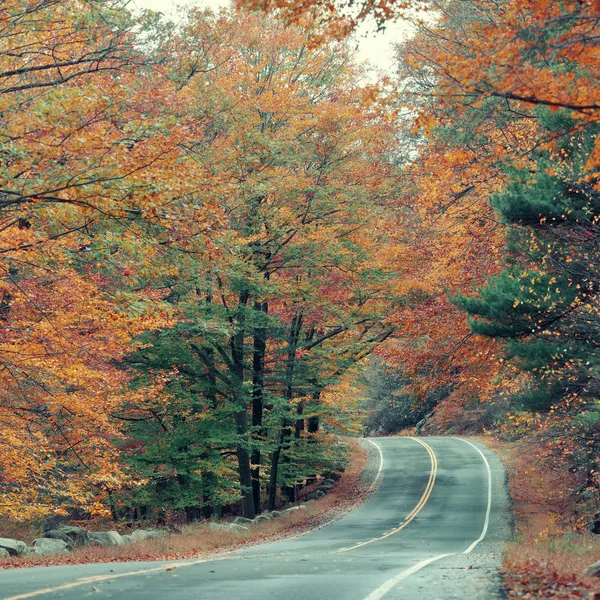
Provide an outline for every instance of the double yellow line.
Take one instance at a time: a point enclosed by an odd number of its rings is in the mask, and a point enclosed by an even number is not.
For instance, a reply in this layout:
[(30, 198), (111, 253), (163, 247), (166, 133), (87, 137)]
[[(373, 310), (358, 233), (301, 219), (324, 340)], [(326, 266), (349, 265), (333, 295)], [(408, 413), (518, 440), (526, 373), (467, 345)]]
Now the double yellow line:
[(410, 439), (420, 444), (425, 448), (429, 455), (431, 463), (431, 469), (428, 481), (425, 489), (418, 503), (413, 509), (397, 527), (379, 537), (368, 540), (357, 544), (351, 547), (343, 548), (337, 551), (339, 553), (346, 552), (381, 540), (391, 536), (397, 533), (406, 527), (416, 517), (426, 504), (430, 496), (436, 480), (437, 472), (437, 459), (431, 447), (420, 439), (412, 437)]

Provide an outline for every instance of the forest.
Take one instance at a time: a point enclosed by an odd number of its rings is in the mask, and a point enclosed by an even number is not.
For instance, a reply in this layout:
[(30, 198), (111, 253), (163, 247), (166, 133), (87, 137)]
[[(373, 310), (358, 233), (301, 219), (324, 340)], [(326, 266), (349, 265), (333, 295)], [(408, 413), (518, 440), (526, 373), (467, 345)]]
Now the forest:
[[(349, 451), (347, 436), (421, 431), (431, 434), (492, 434), (504, 440), (526, 439), (541, 462), (571, 474), (569, 493), (586, 504), (577, 527), (587, 527), (600, 500), (600, 79), (599, 0), (422, 0), (331, 5), (320, 1), (259, 0), (218, 12), (191, 7), (176, 24), (155, 12), (134, 10), (123, 0), (4, 0), (0, 16), (0, 520), (29, 523), (53, 517), (168, 520), (175, 513), (188, 522), (234, 513), (249, 518), (292, 502), (317, 475), (344, 471)], [(375, 79), (355, 55), (351, 34), (365, 18), (377, 30), (398, 17), (413, 24), (415, 35), (395, 46), (396, 74)]]

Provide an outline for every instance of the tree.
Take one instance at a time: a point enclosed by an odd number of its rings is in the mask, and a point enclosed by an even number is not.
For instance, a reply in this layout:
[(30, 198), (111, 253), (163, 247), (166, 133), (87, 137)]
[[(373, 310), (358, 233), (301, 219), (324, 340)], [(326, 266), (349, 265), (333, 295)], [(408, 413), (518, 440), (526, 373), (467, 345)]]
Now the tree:
[(534, 410), (549, 410), (565, 402), (570, 405), (574, 398), (596, 397), (598, 389), (595, 374), (597, 310), (597, 258), (595, 249), (597, 214), (600, 207), (594, 172), (588, 172), (589, 158), (593, 151), (598, 133), (597, 126), (589, 126), (572, 136), (573, 123), (565, 113), (551, 113), (544, 116), (547, 126), (558, 139), (553, 150), (540, 152), (534, 168), (513, 170), (507, 190), (491, 200), (502, 218), (513, 226), (510, 241), (511, 254), (507, 268), (480, 289), (480, 297), (462, 298), (457, 302), (474, 318), (470, 325), (476, 333), (510, 340), (508, 350), (523, 369), (532, 373), (537, 381), (537, 387), (526, 394), (524, 402)]
[[(180, 36), (169, 40), (164, 47), (165, 63), (175, 65), (170, 77), (183, 83), (179, 93), (218, 115), (207, 127), (186, 141), (186, 149), (204, 171), (204, 193), (217, 199), (225, 227), (213, 233), (208, 247), (204, 237), (185, 234), (180, 274), (168, 283), (171, 300), (182, 316), (181, 337), (193, 359), (175, 360), (177, 387), (184, 388), (191, 363), (202, 384), (195, 393), (206, 396), (211, 377), (216, 385), (218, 415), (228, 414), (236, 427), (235, 437), (220, 447), (223, 452), (235, 452), (244, 514), (251, 517), (260, 507), (261, 472), (265, 456), (270, 456), (270, 502), (272, 506), (278, 486), (300, 481), (318, 463), (322, 464), (323, 444), (302, 444), (303, 435), (317, 440), (316, 414), (321, 390), (391, 333), (384, 317), (394, 297), (388, 290), (393, 270), (374, 260), (384, 236), (374, 235), (365, 225), (386, 213), (384, 202), (394, 189), (394, 170), (386, 154), (393, 142), (393, 115), (373, 87), (357, 83), (358, 75), (344, 45), (334, 44), (315, 52), (306, 48), (306, 36), (298, 29), (284, 29), (278, 21), (244, 14), (213, 16), (193, 11)], [(289, 459), (303, 447), (302, 471)], [(199, 58), (214, 68), (197, 71)], [(177, 339), (165, 331), (165, 343)], [(310, 425), (304, 430), (304, 409)], [(170, 365), (164, 364), (160, 373), (169, 372)], [(173, 356), (185, 356), (173, 347)]]
[[(185, 173), (179, 142), (196, 116), (175, 124), (173, 118), (182, 103), (171, 102), (177, 86), (157, 70), (143, 69), (147, 56), (133, 34), (134, 20), (121, 4), (110, 2), (28, 2), (17, 0), (3, 4), (0, 34), (0, 109), (3, 124), (0, 152), (0, 262), (3, 327), (0, 336), (1, 411), (6, 434), (2, 439), (3, 501), (5, 513), (24, 519), (74, 505), (102, 512), (106, 496), (119, 486), (122, 475), (116, 467), (113, 440), (120, 434), (111, 416), (120, 404), (120, 390), (127, 377), (114, 366), (128, 350), (134, 333), (167, 325), (170, 318), (160, 292), (146, 287), (149, 263), (163, 261), (168, 253), (155, 237), (169, 238), (167, 225), (172, 217), (160, 209), (176, 196), (191, 194), (190, 184), (178, 177)], [(199, 208), (190, 202), (180, 207), (182, 219)], [(179, 174), (173, 173), (173, 160), (181, 161)], [(155, 85), (146, 85), (151, 76)]]

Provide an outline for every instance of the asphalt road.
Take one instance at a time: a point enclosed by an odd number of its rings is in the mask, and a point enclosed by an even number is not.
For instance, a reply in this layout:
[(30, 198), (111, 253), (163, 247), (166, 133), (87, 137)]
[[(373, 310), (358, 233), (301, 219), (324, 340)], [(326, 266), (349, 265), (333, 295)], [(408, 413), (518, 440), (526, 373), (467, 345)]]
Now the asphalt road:
[(502, 598), (502, 586), (497, 573), (502, 545), (511, 535), (510, 505), (504, 469), (496, 456), (481, 444), (456, 438), (430, 437), (426, 438), (375, 438), (367, 442), (370, 449), (370, 468), (366, 475), (372, 479), (375, 491), (363, 506), (328, 526), (292, 539), (258, 546), (214, 559), (172, 562), (118, 563), (20, 569), (0, 572), (0, 599), (11, 600), (31, 598), (76, 600), (89, 597), (135, 600), (191, 600), (202, 599), (263, 600), (320, 600), (469, 599)]

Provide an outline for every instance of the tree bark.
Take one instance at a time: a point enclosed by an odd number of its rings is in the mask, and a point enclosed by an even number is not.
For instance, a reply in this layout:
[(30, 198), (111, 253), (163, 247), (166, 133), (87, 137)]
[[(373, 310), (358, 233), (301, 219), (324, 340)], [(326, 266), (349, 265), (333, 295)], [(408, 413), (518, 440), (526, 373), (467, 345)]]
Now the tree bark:
[[(291, 433), (289, 419), (284, 417), (281, 422), (278, 443), (272, 454), (270, 479), (269, 484), (268, 507), (270, 511), (275, 508), (277, 484), (277, 480), (280, 462), (285, 456), (284, 452)], [(303, 315), (300, 313), (293, 317), (288, 340), (288, 355), (286, 363), (285, 382), (285, 396), (289, 406), (293, 397), (293, 383), (295, 362), (300, 333), (302, 328), (303, 320)], [(294, 487), (286, 486), (283, 490), (287, 497), (293, 501)]]
[(294, 436), (297, 440), (301, 437), (302, 430), (303, 432), (305, 428), (305, 422), (303, 418), (302, 418), (304, 406), (303, 402), (299, 402), (297, 405), (297, 415), (298, 417), (295, 422), (295, 429)]
[(236, 430), (239, 440), (236, 450), (238, 465), (239, 479), (241, 490), (243, 515), (247, 518), (253, 519), (255, 515), (254, 504), (252, 494), (252, 485), (250, 467), (250, 458), (248, 448), (249, 443), (248, 434), (248, 413), (244, 390), (244, 349), (245, 327), (245, 310), (249, 297), (248, 292), (244, 291), (239, 296), (237, 316), (238, 327), (236, 332), (230, 341), (232, 364), (232, 374), (234, 378), (232, 389), (233, 395), (233, 401), (237, 408), (235, 415)]
[(261, 489), (260, 474), (261, 454), (259, 445), (262, 441), (264, 436), (262, 426), (264, 398), (265, 360), (267, 333), (266, 316), (268, 312), (268, 302), (254, 302), (255, 313), (261, 313), (259, 323), (254, 330), (253, 367), (252, 410), (252, 423), (255, 443), (251, 455), (251, 466), (252, 492), (255, 511), (258, 515), (261, 511)]

